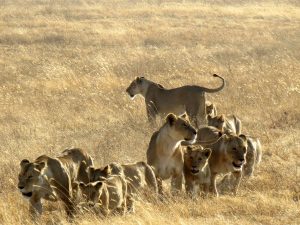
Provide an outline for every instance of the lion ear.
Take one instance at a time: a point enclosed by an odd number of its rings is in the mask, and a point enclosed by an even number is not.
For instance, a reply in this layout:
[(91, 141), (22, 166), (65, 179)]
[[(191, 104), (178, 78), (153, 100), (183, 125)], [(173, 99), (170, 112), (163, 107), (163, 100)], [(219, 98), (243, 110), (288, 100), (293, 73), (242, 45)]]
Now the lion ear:
[(212, 152), (210, 148), (205, 148), (203, 151), (204, 156), (207, 158), (209, 158)]
[(39, 162), (41, 163), (36, 163), (35, 166), (35, 168), (39, 170), (40, 172), (45, 166), (45, 162)]
[(213, 119), (212, 118), (212, 117), (209, 113), (207, 116), (208, 121), (209, 120)]
[(95, 187), (98, 191), (102, 186), (104, 184), (100, 181), (98, 181), (95, 185)]
[(190, 146), (187, 146), (187, 153), (190, 154), (191, 154), (193, 150), (192, 146), (188, 145)]
[(82, 182), (80, 182), (79, 185), (80, 188), (82, 188), (86, 187), (86, 184)]
[(88, 173), (89, 177), (92, 177), (93, 176), (95, 172), (95, 168), (93, 167), (88, 167)]
[(240, 134), (239, 137), (245, 142), (247, 142), (247, 138), (244, 134)]
[(187, 113), (185, 112), (181, 115), (179, 116), (182, 118), (187, 119), (188, 117)]
[(173, 126), (177, 119), (177, 116), (172, 113), (168, 114), (168, 116), (166, 118), (166, 122), (170, 125), (172, 126), (172, 124)]
[(20, 166), (23, 167), (27, 164), (31, 162), (28, 161), (30, 160), (24, 159), (20, 162)]
[(111, 173), (111, 167), (108, 165), (104, 167), (103, 171), (106, 175), (110, 175)]
[(222, 114), (219, 119), (221, 122), (225, 122), (225, 116), (226, 115)]
[(136, 81), (137, 83), (141, 83), (143, 78), (145, 77), (136, 77)]
[(218, 135), (220, 138), (223, 134), (223, 132), (222, 131), (218, 131)]

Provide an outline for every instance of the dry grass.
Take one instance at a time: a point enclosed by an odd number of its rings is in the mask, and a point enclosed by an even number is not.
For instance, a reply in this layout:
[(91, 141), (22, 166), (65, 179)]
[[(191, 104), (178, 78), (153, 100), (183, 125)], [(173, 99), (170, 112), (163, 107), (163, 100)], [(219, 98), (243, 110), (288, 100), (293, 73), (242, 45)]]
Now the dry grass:
[[(0, 224), (31, 224), (27, 210), (28, 206), (17, 190), (17, 177), (20, 160), (26, 157), (32, 160), (41, 154), (55, 155), (67, 147), (74, 146), (85, 148), (94, 158), (98, 166), (112, 161), (129, 162), (145, 159), (146, 148), (153, 130), (147, 124), (143, 100), (138, 98), (131, 102), (124, 90), (134, 77), (142, 74), (168, 87), (174, 87), (186, 84), (199, 84), (215, 88), (219, 83), (209, 75), (216, 73), (225, 76), (228, 85), (224, 91), (207, 97), (217, 104), (221, 113), (235, 113), (242, 119), (245, 133), (260, 137), (264, 148), (263, 160), (254, 178), (243, 184), (237, 197), (224, 195), (219, 198), (194, 201), (179, 197), (159, 206), (137, 204), (136, 214), (109, 218), (102, 221), (96, 215), (81, 214), (77, 220), (79, 224), (105, 223), (110, 224), (300, 224), (300, 207), (296, 197), (300, 195), (300, 25), (300, 10), (298, 1), (239, 1), (235, 0), (199, 1), (177, 1), (151, 0), (147, 1), (105, 0), (37, 0), (29, 1), (20, 0), (6, 1), (0, 0), (0, 138), (1, 142), (0, 175)], [(45, 203), (46, 209), (40, 223), (67, 223), (64, 212), (54, 204)]]

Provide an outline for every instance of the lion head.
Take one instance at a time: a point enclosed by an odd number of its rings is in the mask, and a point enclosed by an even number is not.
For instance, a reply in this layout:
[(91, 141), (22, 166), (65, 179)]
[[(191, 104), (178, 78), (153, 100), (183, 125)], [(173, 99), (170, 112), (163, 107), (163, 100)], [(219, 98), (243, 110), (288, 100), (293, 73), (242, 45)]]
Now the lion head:
[(243, 166), (246, 162), (247, 144), (247, 139), (245, 135), (242, 134), (238, 136), (234, 135), (226, 135), (224, 142), (225, 142), (226, 148), (226, 157), (227, 161), (233, 169), (233, 170), (237, 171), (241, 170)]
[(144, 77), (136, 77), (136, 79), (134, 79), (126, 90), (126, 91), (132, 99), (137, 95), (140, 94), (144, 93), (146, 88), (145, 79)]
[(170, 129), (169, 130), (169, 135), (178, 140), (183, 140), (187, 141), (192, 144), (193, 143), (195, 142), (197, 136), (197, 132), (195, 128), (191, 125), (187, 115), (186, 113), (180, 116), (177, 116), (172, 113), (170, 113), (166, 118), (166, 122)]
[(91, 203), (94, 204), (98, 202), (99, 201), (99, 197), (101, 196), (103, 188), (103, 182), (101, 181), (97, 181), (95, 182), (91, 182), (87, 184), (80, 182), (79, 185), (81, 192), (83, 196), (86, 200), (86, 201)]
[(207, 148), (204, 149), (203, 147), (199, 145), (194, 145), (196, 146), (187, 146), (187, 150), (184, 156), (184, 163), (186, 168), (193, 174), (197, 174), (201, 171), (207, 166), (209, 157), (210, 157), (211, 153), (211, 149)]
[(18, 177), (18, 187), (20, 191), (24, 197), (31, 197), (33, 193), (33, 191), (37, 189), (39, 187), (41, 172), (42, 170), (45, 166), (45, 162), (34, 163), (30, 163), (28, 159), (23, 159), (20, 164), (21, 168), (21, 170)]
[(104, 180), (109, 177), (112, 174), (111, 169), (111, 168), (108, 164), (107, 166), (100, 168), (96, 169), (93, 167), (89, 167), (88, 170), (89, 178), (91, 182), (95, 181), (99, 181), (100, 179), (100, 181)]
[(208, 126), (212, 126), (215, 127), (223, 132), (224, 130), (224, 126), (226, 125), (225, 122), (225, 117), (222, 113), (222, 115), (218, 115), (214, 117), (210, 115), (207, 116), (208, 124)]
[(209, 105), (206, 105), (206, 114), (208, 115), (212, 115), (214, 112), (214, 106), (211, 102)]

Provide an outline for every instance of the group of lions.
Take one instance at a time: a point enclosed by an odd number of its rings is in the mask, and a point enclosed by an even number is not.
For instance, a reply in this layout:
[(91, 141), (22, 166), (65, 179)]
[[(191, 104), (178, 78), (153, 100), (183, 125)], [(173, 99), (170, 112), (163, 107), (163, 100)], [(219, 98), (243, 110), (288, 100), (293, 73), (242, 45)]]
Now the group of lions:
[(53, 201), (62, 200), (68, 217), (73, 217), (78, 209), (91, 209), (105, 216), (110, 214), (130, 212), (134, 212), (134, 202), (137, 196), (144, 196), (150, 193), (157, 198), (164, 195), (162, 181), (171, 178), (171, 192), (175, 194), (181, 191), (183, 183), (188, 196), (194, 197), (200, 194), (208, 195), (210, 193), (218, 197), (217, 175), (225, 174), (220, 184), (229, 188), (236, 194), (242, 177), (249, 177), (253, 175), (254, 168), (261, 160), (262, 151), (259, 139), (241, 134), (241, 121), (234, 115), (228, 116), (218, 115), (216, 107), (213, 103), (206, 101), (205, 93), (217, 92), (223, 89), (226, 81), (220, 76), (213, 74), (222, 80), (222, 85), (214, 90), (198, 86), (185, 86), (173, 89), (168, 89), (143, 77), (136, 77), (125, 91), (133, 98), (139, 94), (145, 98), (146, 108), (149, 121), (153, 124), (157, 115), (166, 118), (163, 124), (152, 136), (146, 154), (147, 162), (140, 162), (128, 164), (111, 163), (100, 168), (95, 168), (91, 156), (79, 148), (65, 149), (59, 157), (40, 156), (32, 162), (26, 159), (21, 160), (18, 187), (23, 196), (29, 198), (30, 213), (34, 218), (42, 212), (42, 199)]

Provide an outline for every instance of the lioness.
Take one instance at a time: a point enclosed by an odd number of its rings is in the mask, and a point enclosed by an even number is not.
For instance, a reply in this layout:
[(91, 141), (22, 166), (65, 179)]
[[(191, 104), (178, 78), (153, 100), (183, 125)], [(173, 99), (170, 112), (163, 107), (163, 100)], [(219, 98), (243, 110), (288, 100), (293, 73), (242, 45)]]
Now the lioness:
[(81, 161), (85, 161), (89, 166), (93, 165), (92, 158), (85, 152), (83, 150), (74, 148), (75, 149), (67, 149), (63, 151), (61, 156), (54, 158), (44, 155), (38, 157), (35, 161), (31, 162), (27, 159), (23, 159), (20, 164), (21, 168), (19, 175), (18, 187), (23, 196), (29, 198), (30, 206), (29, 210), (32, 216), (35, 217), (42, 212), (42, 206), (41, 199), (47, 199), (45, 200), (55, 201), (59, 199), (63, 201), (68, 216), (73, 216), (74, 210), (74, 202), (73, 204), (74, 197), (72, 192), (75, 181), (77, 177), (78, 166)]
[(218, 193), (216, 185), (216, 178), (217, 174), (222, 174), (231, 173), (235, 177), (234, 186), (234, 192), (236, 195), (238, 188), (242, 176), (242, 172), (243, 166), (246, 162), (247, 144), (247, 139), (245, 135), (241, 135), (237, 136), (235, 135), (225, 134), (217, 140), (219, 141), (212, 144), (201, 144), (212, 149), (212, 153), (209, 159), (209, 163), (211, 174), (211, 188), (217, 197)]
[(243, 168), (244, 176), (248, 176), (248, 177), (252, 176), (255, 168), (260, 162), (262, 157), (262, 147), (260, 142), (258, 138), (247, 136), (247, 148), (246, 163)]
[(79, 186), (83, 195), (88, 203), (99, 207), (102, 214), (106, 216), (107, 214), (112, 213), (119, 211), (123, 214), (126, 212), (127, 185), (123, 176), (117, 175), (112, 175), (105, 179), (102, 179), (102, 181), (91, 182), (87, 184), (80, 182)]
[(194, 127), (190, 125), (189, 121), (186, 119), (187, 115), (185, 114), (179, 117), (171, 113), (166, 117), (166, 121), (162, 127), (158, 131), (154, 132), (151, 138), (147, 152), (147, 162), (153, 169), (157, 179), (158, 185), (158, 190), (161, 195), (162, 193), (162, 180), (172, 178), (172, 190), (182, 190), (183, 157), (181, 142), (186, 141), (193, 143), (197, 137), (197, 133)]
[(207, 101), (206, 102), (206, 115), (209, 115), (213, 117), (217, 116), (217, 110), (215, 104), (211, 103), (213, 102)]
[(209, 189), (211, 176), (210, 169), (208, 163), (209, 158), (211, 154), (211, 149), (207, 148), (205, 149), (200, 145), (195, 145), (193, 146), (188, 146), (184, 155), (184, 170), (185, 184), (186, 192), (191, 195), (196, 194), (196, 188), (199, 188), (200, 185), (203, 186), (204, 193), (208, 193)]
[(127, 190), (128, 193), (127, 206), (128, 211), (134, 212), (134, 199), (136, 195), (145, 194), (148, 190), (149, 187), (155, 195), (158, 191), (156, 178), (154, 173), (151, 167), (147, 163), (143, 162), (136, 162), (138, 163), (126, 164), (111, 163), (103, 168), (95, 169), (92, 167), (88, 168), (90, 180), (94, 181), (101, 180), (101, 178), (106, 178), (112, 175), (117, 175), (124, 174), (128, 185)]
[(238, 135), (241, 134), (242, 124), (241, 125), (241, 120), (234, 115), (230, 115), (226, 116), (222, 114), (223, 115), (215, 116), (214, 117), (210, 115), (207, 116), (208, 124), (209, 126), (213, 126), (219, 129), (223, 132), (228, 133), (233, 133)]
[(205, 97), (205, 93), (214, 93), (219, 91), (223, 89), (225, 85), (225, 80), (221, 76), (214, 74), (213, 76), (222, 79), (222, 84), (219, 88), (211, 89), (194, 85), (192, 86), (184, 86), (172, 89), (165, 89), (160, 85), (149, 80), (143, 77), (137, 77), (135, 80), (134, 79), (126, 90), (126, 91), (132, 99), (138, 94), (142, 95), (145, 99), (146, 108), (148, 119), (152, 124), (155, 120), (156, 115), (160, 115), (161, 117), (165, 117), (169, 113), (174, 113), (180, 115), (186, 112), (191, 119), (192, 122), (198, 127), (202, 124), (206, 123), (206, 114)]
[[(260, 163), (262, 155), (262, 149), (261, 144), (258, 138), (253, 137), (246, 135), (247, 141), (247, 145), (246, 162), (244, 166), (243, 167), (243, 175), (245, 176), (249, 176), (249, 177), (253, 175), (253, 172), (256, 166)], [(196, 144), (207, 145), (212, 144), (218, 140), (224, 133), (223, 133), (218, 129), (214, 127), (210, 126), (206, 126), (201, 128), (197, 131), (197, 139)]]

